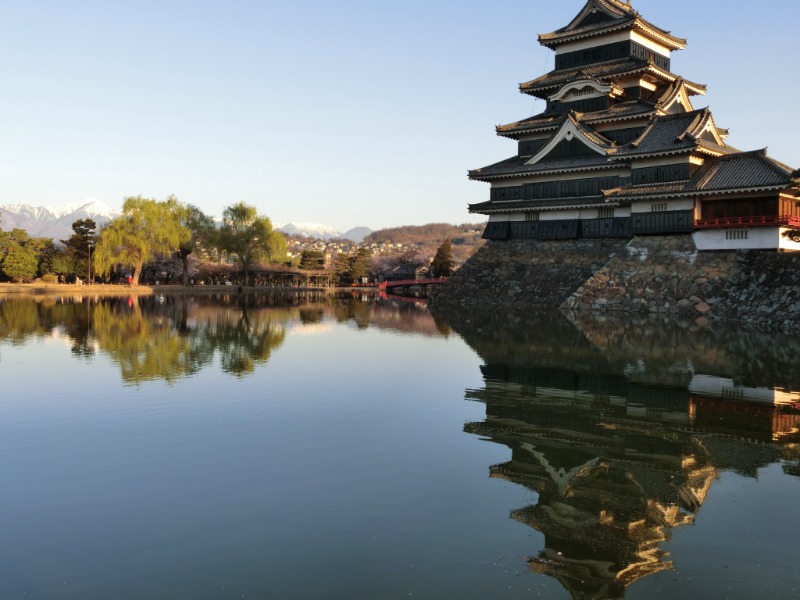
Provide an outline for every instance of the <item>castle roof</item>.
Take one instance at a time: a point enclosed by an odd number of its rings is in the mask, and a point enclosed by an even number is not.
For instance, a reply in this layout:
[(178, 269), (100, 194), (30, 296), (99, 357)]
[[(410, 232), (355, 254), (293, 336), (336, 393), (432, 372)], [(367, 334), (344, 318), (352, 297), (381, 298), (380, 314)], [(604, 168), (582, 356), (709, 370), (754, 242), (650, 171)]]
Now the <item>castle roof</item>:
[(605, 192), (606, 197), (610, 199), (632, 199), (658, 197), (668, 198), (672, 197), (730, 193), (769, 191), (779, 190), (788, 187), (791, 183), (791, 168), (768, 157), (765, 149), (748, 152), (736, 152), (708, 161), (689, 179), (684, 181), (626, 186)]
[(491, 165), (469, 171), (469, 177), (474, 180), (487, 181), (498, 178), (539, 174), (543, 173), (554, 174), (583, 171), (611, 169), (620, 167), (609, 161), (606, 155), (596, 154), (597, 155), (557, 159), (542, 160), (533, 164), (529, 164), (529, 157), (515, 156)]
[(660, 110), (667, 110), (677, 103), (682, 106), (685, 112), (689, 112), (693, 110), (689, 98), (692, 94), (686, 83), (682, 77), (679, 77), (655, 97), (649, 100), (653, 101)]
[[(468, 172), (469, 179), (493, 183), (492, 200), (468, 206), (471, 213), (494, 214), (565, 210), (580, 208), (626, 206), (637, 200), (726, 196), (744, 198), (793, 190), (792, 169), (768, 157), (765, 150), (744, 153), (724, 143), (729, 131), (717, 127), (709, 108), (694, 110), (690, 97), (705, 94), (706, 87), (670, 73), (669, 52), (685, 47), (684, 41), (642, 19), (627, 0), (586, 0), (583, 9), (566, 27), (538, 37), (542, 45), (559, 50), (555, 71), (519, 85), (520, 92), (547, 100), (547, 108), (540, 114), (496, 127), (496, 134), (521, 141), (517, 156)], [(682, 175), (684, 180), (631, 185), (632, 180), (669, 178)], [(515, 189), (495, 191), (495, 186), (513, 185)], [(627, 53), (632, 55), (608, 60), (601, 59)], [(580, 107), (589, 112), (566, 111)], [(540, 195), (559, 196), (554, 198), (533, 198)], [(642, 168), (653, 169), (653, 173), (637, 171)], [(621, 185), (613, 190), (601, 188)]]
[(698, 150), (715, 155), (727, 154), (736, 150), (725, 145), (721, 135), (717, 132), (709, 108), (670, 115), (656, 116), (640, 137), (630, 143), (612, 150), (611, 158), (626, 158), (686, 153)]
[(595, 156), (578, 156), (574, 157), (540, 161), (531, 165), (527, 164), (530, 158), (526, 157), (513, 156), (492, 165), (469, 171), (469, 177), (478, 181), (486, 181), (503, 177), (510, 177), (522, 175), (534, 175), (543, 173), (554, 174), (576, 171), (593, 171), (605, 169), (614, 169), (620, 166), (609, 162), (608, 158), (600, 153)]
[[(614, 143), (581, 122), (579, 114), (571, 112), (562, 120), (558, 129), (550, 138), (547, 144), (531, 158), (516, 156), (492, 165), (469, 172), (470, 178), (480, 180), (502, 176), (539, 173), (544, 172), (553, 173), (578, 170), (600, 169), (609, 167), (608, 152), (614, 148)], [(577, 156), (566, 158), (552, 151), (562, 142), (580, 142), (591, 149), (588, 155)]]
[(568, 198), (506, 201), (501, 202), (489, 201), (469, 205), (469, 212), (483, 214), (511, 213), (529, 210), (544, 211), (577, 209), (578, 208), (604, 208), (615, 205), (608, 202), (603, 195)]
[(682, 49), (686, 47), (686, 40), (674, 36), (669, 32), (658, 27), (643, 19), (629, 4), (615, 0), (589, 0), (583, 9), (567, 26), (550, 33), (539, 35), (540, 44), (552, 48), (562, 44), (619, 31), (634, 30), (652, 39), (673, 50)]
[[(676, 81), (679, 77), (655, 65), (652, 61), (631, 57), (618, 59), (577, 67), (552, 71), (536, 79), (520, 84), (519, 88), (522, 93), (544, 98), (563, 86), (576, 80), (589, 79), (611, 83), (612, 79), (630, 75), (651, 74), (669, 83)], [(706, 86), (683, 80), (686, 86), (687, 92), (694, 95), (705, 94)]]
[[(635, 101), (625, 102), (614, 105), (605, 110), (588, 113), (577, 113), (582, 122), (588, 124), (601, 123), (648, 117), (656, 113), (656, 107), (650, 103), (637, 100)], [(567, 118), (566, 114), (554, 112), (546, 112), (510, 124), (497, 126), (496, 130), (499, 136), (513, 137), (526, 133), (558, 128)]]

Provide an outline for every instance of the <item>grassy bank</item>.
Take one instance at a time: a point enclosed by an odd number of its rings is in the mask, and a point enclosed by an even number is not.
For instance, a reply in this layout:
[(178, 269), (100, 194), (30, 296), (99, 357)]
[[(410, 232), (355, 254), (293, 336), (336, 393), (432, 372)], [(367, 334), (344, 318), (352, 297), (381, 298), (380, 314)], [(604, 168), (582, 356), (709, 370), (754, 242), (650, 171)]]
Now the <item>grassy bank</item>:
[(214, 286), (150, 285), (139, 285), (135, 286), (102, 284), (86, 285), (34, 283), (28, 284), (0, 283), (0, 295), (27, 295), (40, 296), (69, 294), (91, 296), (118, 296), (168, 294), (235, 293), (239, 292), (300, 291), (327, 289), (332, 291), (336, 288), (304, 288), (248, 287), (221, 285)]

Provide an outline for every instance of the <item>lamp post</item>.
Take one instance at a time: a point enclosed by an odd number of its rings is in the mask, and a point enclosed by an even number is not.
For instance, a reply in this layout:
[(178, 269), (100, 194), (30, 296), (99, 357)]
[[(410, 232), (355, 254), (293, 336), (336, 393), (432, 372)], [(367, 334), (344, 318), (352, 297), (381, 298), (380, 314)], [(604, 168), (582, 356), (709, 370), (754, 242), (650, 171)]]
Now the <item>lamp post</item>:
[(92, 248), (94, 244), (94, 241), (88, 239), (87, 243), (88, 247), (88, 283), (91, 284), (92, 282), (92, 265), (91, 258)]

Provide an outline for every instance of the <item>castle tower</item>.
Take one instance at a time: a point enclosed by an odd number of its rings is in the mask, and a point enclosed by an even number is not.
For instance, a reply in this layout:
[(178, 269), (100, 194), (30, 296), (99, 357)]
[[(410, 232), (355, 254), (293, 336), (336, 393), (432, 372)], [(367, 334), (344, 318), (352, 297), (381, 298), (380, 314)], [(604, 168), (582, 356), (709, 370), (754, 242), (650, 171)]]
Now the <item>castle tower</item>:
[(671, 73), (671, 52), (685, 48), (686, 41), (646, 21), (629, 3), (616, 0), (589, 0), (569, 25), (538, 37), (542, 45), (555, 51), (555, 70), (519, 86), (521, 92), (547, 101), (543, 113), (496, 128), (497, 134), (517, 141), (518, 149), (512, 158), (469, 172), (470, 179), (491, 183), (490, 200), (469, 206), (470, 213), (487, 215), (490, 220), (483, 237), (493, 240), (520, 239), (629, 238), (636, 235), (692, 234), (697, 249), (800, 249), (800, 245), (782, 234), (788, 229), (800, 229), (800, 207), (790, 168), (768, 157), (765, 150), (742, 152), (726, 144), (727, 130), (717, 127), (709, 108), (694, 109), (692, 98), (705, 93), (706, 87)]

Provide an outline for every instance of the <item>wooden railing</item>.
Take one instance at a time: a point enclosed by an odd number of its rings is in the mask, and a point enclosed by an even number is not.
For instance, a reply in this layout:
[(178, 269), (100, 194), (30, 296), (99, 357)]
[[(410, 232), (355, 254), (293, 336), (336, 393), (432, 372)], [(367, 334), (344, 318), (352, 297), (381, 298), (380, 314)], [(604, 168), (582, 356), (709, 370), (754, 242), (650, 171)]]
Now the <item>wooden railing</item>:
[(800, 228), (800, 217), (794, 216), (750, 216), (748, 217), (728, 217), (712, 219), (701, 219), (695, 221), (695, 228), (700, 229), (715, 228), (738, 227), (786, 226)]

